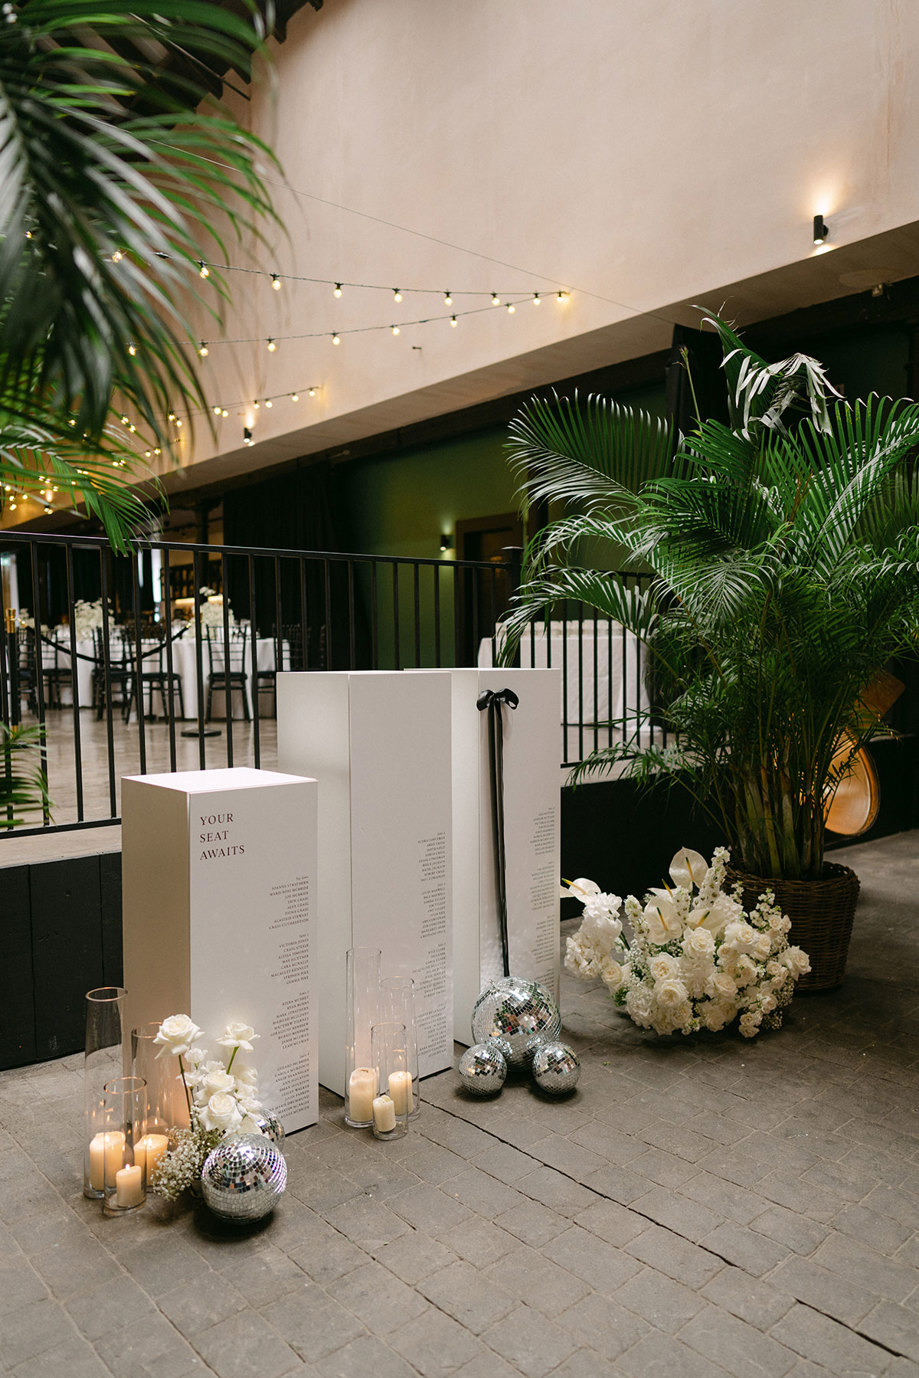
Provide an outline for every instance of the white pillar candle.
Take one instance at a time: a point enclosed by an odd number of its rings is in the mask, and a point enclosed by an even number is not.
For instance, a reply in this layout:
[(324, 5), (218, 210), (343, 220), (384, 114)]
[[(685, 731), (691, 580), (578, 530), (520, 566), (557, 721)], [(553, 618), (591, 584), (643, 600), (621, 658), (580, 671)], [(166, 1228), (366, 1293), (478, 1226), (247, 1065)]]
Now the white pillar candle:
[(411, 1074), (407, 1071), (396, 1071), (389, 1074), (388, 1081), (389, 1094), (393, 1101), (396, 1114), (400, 1115), (413, 1113), (413, 1090)]
[[(90, 1164), (90, 1185), (95, 1190), (101, 1191), (104, 1185), (111, 1187), (115, 1186), (115, 1174), (123, 1158), (116, 1152), (119, 1148), (123, 1151), (125, 1140), (124, 1132), (116, 1131), (109, 1131), (105, 1133), (97, 1133), (89, 1144)], [(108, 1146), (108, 1164), (106, 1164), (106, 1146)]]
[(115, 1175), (116, 1203), (119, 1207), (126, 1208), (132, 1207), (142, 1204), (145, 1198), (143, 1179), (143, 1169), (139, 1164), (122, 1167)]
[(373, 1116), (373, 1101), (379, 1087), (376, 1068), (356, 1067), (349, 1077), (349, 1117), (354, 1120), (370, 1123)]
[(378, 1132), (384, 1133), (392, 1131), (396, 1124), (396, 1111), (392, 1098), (385, 1092), (373, 1099), (372, 1103), (373, 1125)]
[(148, 1185), (158, 1163), (167, 1151), (168, 1145), (168, 1138), (165, 1134), (148, 1133), (134, 1145), (134, 1159), (135, 1165), (139, 1165), (144, 1169)]

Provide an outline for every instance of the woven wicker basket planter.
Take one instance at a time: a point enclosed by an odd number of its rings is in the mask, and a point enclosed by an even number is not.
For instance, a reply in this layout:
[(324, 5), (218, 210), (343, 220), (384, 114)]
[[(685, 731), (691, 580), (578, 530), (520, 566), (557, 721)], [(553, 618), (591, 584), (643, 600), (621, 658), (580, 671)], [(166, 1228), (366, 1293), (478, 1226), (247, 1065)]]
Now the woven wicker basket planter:
[(740, 881), (743, 886), (743, 902), (746, 909), (752, 907), (765, 890), (772, 890), (781, 909), (791, 920), (790, 942), (802, 948), (810, 957), (811, 971), (797, 982), (797, 991), (827, 990), (838, 986), (843, 979), (859, 889), (859, 878), (850, 868), (836, 863), (825, 863), (823, 879), (815, 880), (768, 880), (728, 868), (726, 879), (730, 886)]

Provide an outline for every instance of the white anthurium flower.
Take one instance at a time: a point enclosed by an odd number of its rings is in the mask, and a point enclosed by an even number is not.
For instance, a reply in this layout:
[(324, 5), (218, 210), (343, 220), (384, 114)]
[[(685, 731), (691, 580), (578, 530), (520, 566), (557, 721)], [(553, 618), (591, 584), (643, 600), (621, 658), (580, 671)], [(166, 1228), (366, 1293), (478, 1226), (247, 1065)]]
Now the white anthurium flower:
[(253, 1051), (252, 1041), (260, 1036), (255, 1033), (252, 1027), (238, 1022), (230, 1022), (222, 1034), (215, 1040), (223, 1047), (236, 1050)]
[(699, 852), (686, 848), (682, 848), (676, 854), (670, 864), (669, 873), (675, 885), (682, 887), (688, 890), (697, 889), (701, 886), (709, 868), (709, 863)]
[(158, 1032), (154, 1039), (154, 1043), (160, 1045), (160, 1051), (156, 1056), (161, 1057), (167, 1053), (180, 1057), (186, 1054), (202, 1035), (202, 1030), (185, 1014), (177, 1014), (169, 1017), (162, 1022)]
[(721, 895), (710, 907), (697, 906), (689, 913), (688, 926), (693, 929), (698, 928), (706, 929), (716, 938), (723, 930), (728, 922), (734, 919), (736, 914), (736, 907), (728, 897)]
[(642, 913), (650, 941), (657, 946), (664, 946), (681, 936), (682, 926), (675, 903), (671, 895), (665, 891), (652, 891), (652, 897), (646, 904)]
[(600, 887), (596, 882), (582, 877), (570, 882), (565, 882), (560, 888), (560, 894), (562, 898), (571, 897), (586, 902), (590, 896), (601, 894)]

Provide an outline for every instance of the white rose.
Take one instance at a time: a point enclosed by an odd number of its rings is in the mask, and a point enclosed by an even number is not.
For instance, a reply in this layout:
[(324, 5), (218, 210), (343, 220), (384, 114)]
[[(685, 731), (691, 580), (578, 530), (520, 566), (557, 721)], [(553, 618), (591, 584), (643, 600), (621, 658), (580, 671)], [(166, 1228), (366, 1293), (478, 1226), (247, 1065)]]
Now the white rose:
[(236, 1080), (239, 1086), (243, 1088), (257, 1089), (258, 1073), (254, 1067), (244, 1066), (235, 1066), (234, 1071)]
[(657, 983), (655, 990), (655, 997), (660, 1006), (665, 1009), (673, 1009), (686, 1003), (688, 999), (688, 993), (683, 982), (679, 979), (669, 978)]
[(780, 959), (796, 979), (811, 970), (811, 964), (808, 956), (799, 946), (789, 946)]
[(752, 951), (755, 958), (760, 961), (766, 961), (770, 955), (772, 948), (771, 940), (769, 934), (763, 933), (758, 936), (753, 945)]
[(705, 1028), (714, 1032), (720, 1032), (733, 1017), (735, 1012), (734, 1007), (717, 1000), (709, 1000), (701, 1003), (697, 1008), (702, 1022)]
[(756, 969), (755, 965), (749, 956), (743, 954), (737, 960), (734, 966), (733, 975), (738, 987), (742, 987), (747, 985), (756, 978)]
[(192, 1046), (202, 1036), (202, 1031), (185, 1013), (168, 1017), (163, 1021), (153, 1043), (161, 1045), (157, 1056), (162, 1057), (166, 1052), (179, 1057), (188, 1053)]
[(741, 1015), (739, 1023), (740, 1031), (743, 1037), (750, 1038), (754, 1037), (759, 1029), (761, 1021), (761, 1015), (757, 1012), (750, 1011)]
[(707, 928), (697, 927), (685, 934), (683, 941), (683, 951), (689, 956), (699, 958), (707, 958), (713, 955), (715, 948), (715, 938)]
[(252, 1027), (238, 1022), (230, 1022), (224, 1032), (217, 1040), (220, 1045), (229, 1049), (241, 1049), (245, 1051), (252, 1051), (252, 1040), (260, 1037), (254, 1031)]
[(717, 971), (712, 975), (710, 984), (712, 992), (715, 997), (725, 1001), (734, 999), (737, 992), (737, 985), (731, 975), (722, 971)]
[(580, 932), (590, 936), (595, 949), (602, 953), (607, 953), (615, 947), (622, 933), (622, 924), (620, 920), (606, 911), (593, 912), (589, 904), (584, 911), (585, 916)]
[(234, 1096), (224, 1092), (218, 1092), (209, 1099), (199, 1112), (202, 1125), (207, 1130), (218, 1130), (229, 1131), (238, 1127), (243, 1119)]
[(233, 1075), (228, 1073), (222, 1067), (209, 1072), (200, 1083), (201, 1098), (206, 1101), (216, 1094), (222, 1092), (234, 1092), (236, 1085), (236, 1079)]
[(601, 963), (601, 979), (611, 993), (615, 993), (625, 982), (625, 973), (622, 966), (613, 959), (608, 957)]
[(680, 973), (679, 964), (674, 957), (666, 953), (658, 953), (650, 960), (649, 969), (651, 975), (656, 982), (678, 979)]

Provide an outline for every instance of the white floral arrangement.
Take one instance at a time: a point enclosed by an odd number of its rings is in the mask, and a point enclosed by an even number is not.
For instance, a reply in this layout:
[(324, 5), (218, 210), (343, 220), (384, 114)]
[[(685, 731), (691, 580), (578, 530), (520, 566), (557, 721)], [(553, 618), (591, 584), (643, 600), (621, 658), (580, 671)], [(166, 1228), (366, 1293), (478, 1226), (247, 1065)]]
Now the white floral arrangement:
[(148, 1186), (157, 1194), (173, 1201), (199, 1180), (206, 1156), (229, 1133), (262, 1133), (260, 1118), (263, 1107), (257, 1097), (258, 1077), (255, 1067), (236, 1063), (239, 1052), (253, 1052), (253, 1041), (259, 1037), (250, 1026), (232, 1021), (215, 1041), (230, 1054), (223, 1059), (212, 1059), (200, 1043), (204, 1033), (186, 1014), (176, 1014), (163, 1021), (154, 1040), (160, 1047), (158, 1058), (168, 1054), (177, 1058), (189, 1115), (189, 1127), (174, 1130), (170, 1136), (170, 1147), (158, 1163)]
[[(204, 600), (199, 607), (200, 622), (202, 629), (213, 628), (224, 628), (224, 600), (227, 604), (227, 617), (228, 625), (232, 627), (236, 625), (236, 618), (230, 606), (229, 599), (211, 602), (210, 598), (218, 598), (214, 590), (208, 586), (202, 586), (199, 590), (199, 594)], [(189, 627), (194, 635), (195, 621), (193, 613)]]
[[(718, 847), (710, 864), (697, 852), (683, 848), (669, 866), (672, 885), (650, 890), (643, 904), (630, 894), (623, 903), (619, 896), (603, 893), (595, 882), (582, 878), (563, 884), (562, 894), (583, 902), (583, 919), (578, 932), (567, 940), (566, 968), (581, 980), (601, 979), (617, 1003), (637, 1025), (663, 1035), (722, 1030), (739, 1017), (740, 1034), (751, 1039), (763, 1028), (780, 1028), (783, 1010), (791, 1001), (797, 979), (811, 969), (804, 950), (788, 944), (790, 921), (776, 904), (773, 892), (765, 891), (749, 914), (743, 910), (739, 883), (730, 893), (724, 889), (725, 869), (731, 854)], [(632, 939), (626, 937), (620, 910), (628, 922)]]
[[(103, 606), (101, 598), (90, 602), (82, 599), (76, 600), (73, 609), (73, 622), (76, 640), (87, 640), (92, 639), (94, 631), (103, 627)], [(110, 612), (109, 617), (109, 627), (114, 627), (114, 619)]]

